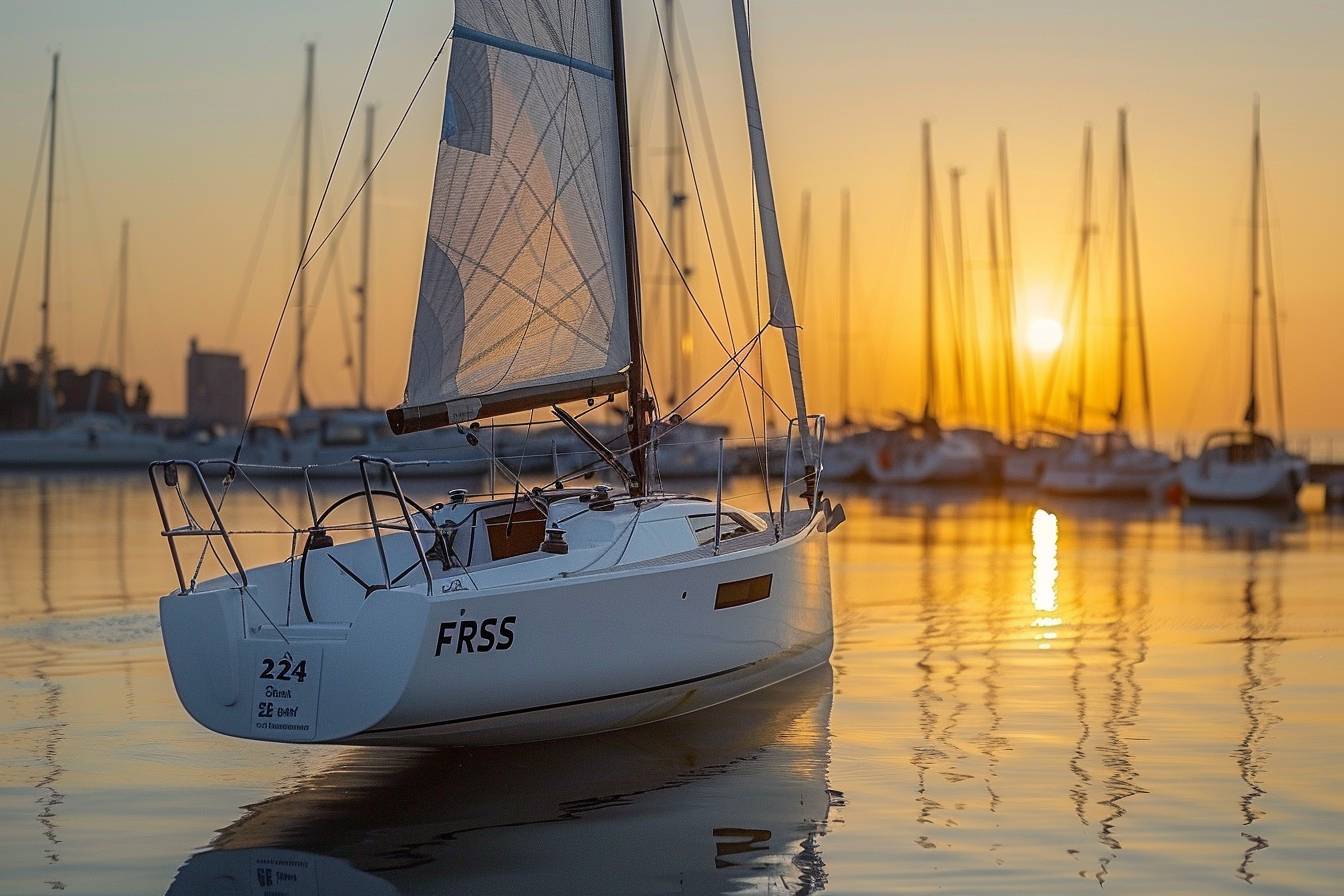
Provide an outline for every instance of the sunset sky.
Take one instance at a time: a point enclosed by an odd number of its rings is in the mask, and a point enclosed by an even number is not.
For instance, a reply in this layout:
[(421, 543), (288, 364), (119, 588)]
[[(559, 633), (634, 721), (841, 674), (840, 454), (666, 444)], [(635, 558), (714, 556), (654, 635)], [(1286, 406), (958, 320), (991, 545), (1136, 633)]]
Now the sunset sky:
[[(859, 416), (916, 408), (922, 391), (919, 125), (930, 119), (944, 228), (949, 167), (963, 167), (967, 246), (977, 296), (987, 297), (985, 198), (992, 181), (996, 132), (1006, 129), (1011, 163), (1020, 321), (1062, 317), (1076, 231), (1082, 129), (1094, 125), (1100, 288), (1113, 285), (1115, 114), (1128, 108), (1157, 428), (1171, 434), (1236, 423), (1244, 400), (1251, 106), (1260, 97), (1291, 431), (1344, 431), (1344, 391), (1339, 388), (1344, 270), (1338, 245), (1344, 226), (1344, 5), (1300, 2), (956, 3), (917, 6), (869, 0), (835, 3), (756, 0), (753, 7), (757, 67), (787, 255), (796, 268), (800, 196), (813, 194), (805, 343), (814, 405), (836, 417), (838, 195), (848, 186), (854, 205), (853, 391)], [(318, 43), (314, 196), (320, 194), (385, 8), (381, 2), (9, 2), (0, 47), (0, 110), (8, 137), (0, 144), (0, 272), (9, 285), (45, 110), (52, 50), (60, 50), (62, 71), (53, 326), (59, 361), (82, 366), (113, 355), (106, 310), (114, 282), (119, 221), (132, 222), (130, 376), (149, 380), (160, 412), (181, 410), (186, 342), (194, 333), (205, 347), (242, 350), (251, 376), (258, 372), (298, 253), (297, 156), (281, 168), (299, 114), (304, 42)], [(403, 387), (446, 73), (444, 53), (375, 179), (372, 396), (380, 406), (396, 404)], [(749, 167), (728, 4), (685, 0), (685, 14), (741, 244), (751, 239)], [(378, 108), (378, 146), (386, 141), (453, 21), (451, 2), (398, 0), (366, 92)], [(309, 266), (311, 290), (330, 270), (312, 334), (310, 389), (319, 404), (352, 401), (340, 307), (353, 308), (358, 217), (352, 214), (330, 267), (325, 252)], [(633, 106), (640, 117), (640, 192), (661, 211), (661, 71), (648, 0), (626, 3)], [(22, 276), (8, 356), (29, 358), (38, 342), (40, 207)], [(1110, 402), (1114, 300), (1094, 297), (1095, 406)], [(361, 114), (334, 179), (318, 232), (326, 233), (352, 193), (362, 147)], [(292, 398), (293, 319), (286, 323), (259, 405), (278, 411)], [(245, 273), (278, 173), (283, 176), (255, 276), (240, 310)], [(696, 249), (694, 288), (711, 314), (720, 306), (703, 249)], [(697, 372), (707, 376), (724, 358), (704, 331), (694, 333)], [(732, 288), (716, 202), (705, 195), (726, 286)], [(709, 189), (703, 133), (688, 121), (703, 188)], [(649, 335), (656, 369), (666, 340)], [(725, 418), (737, 413), (740, 397), (715, 408)]]

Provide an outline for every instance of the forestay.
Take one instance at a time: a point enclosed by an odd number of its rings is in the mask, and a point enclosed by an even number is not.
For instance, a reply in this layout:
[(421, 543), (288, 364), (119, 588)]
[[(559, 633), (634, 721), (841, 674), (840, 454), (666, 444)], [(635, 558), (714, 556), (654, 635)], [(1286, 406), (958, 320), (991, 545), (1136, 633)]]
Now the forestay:
[(405, 398), (388, 416), (396, 431), (409, 431), (622, 390), (630, 358), (622, 184), (609, 0), (458, 0), (442, 127)]

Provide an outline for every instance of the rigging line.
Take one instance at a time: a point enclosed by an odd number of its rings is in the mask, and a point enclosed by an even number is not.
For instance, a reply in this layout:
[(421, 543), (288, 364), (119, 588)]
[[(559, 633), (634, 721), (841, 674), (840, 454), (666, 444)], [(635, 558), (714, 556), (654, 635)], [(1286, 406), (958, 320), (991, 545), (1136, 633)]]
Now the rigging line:
[(1286, 413), (1281, 361), (1281, 353), (1279, 327), (1279, 314), (1271, 248), (1267, 187), (1262, 165), (1260, 184), (1262, 199), (1260, 206), (1262, 223), (1265, 281), (1272, 347), (1271, 355), (1274, 371), (1276, 413), (1281, 446), (1286, 452), (1287, 448)]
[(77, 116), (73, 115), (72, 104), (67, 92), (66, 98), (59, 114), (66, 120), (64, 126), (60, 129), (64, 143), (64, 135), (68, 133), (70, 142), (68, 146), (69, 154), (73, 157), (82, 195), (88, 214), (88, 221), (99, 268), (105, 273), (109, 266), (107, 262), (107, 251), (97, 213), (97, 209), (92, 198), (92, 192), (77, 129)]
[[(725, 238), (745, 322), (749, 323), (752, 319), (752, 305), (733, 222), (715, 143), (691, 42), (687, 40), (682, 43), (686, 54), (691, 83), (700, 125), (704, 137), (709, 164)], [(749, 425), (754, 439), (756, 432), (754, 418), (749, 402), (746, 409)], [(677, 7), (676, 11), (682, 16), (683, 31), (690, 32), (684, 17), (684, 7)], [(768, 388), (769, 382), (763, 372), (761, 380)]]
[(735, 343), (731, 318), (728, 312), (725, 294), (721, 278), (699, 185), (694, 159), (690, 149), (689, 139), (681, 106), (680, 98), (672, 73), (672, 61), (669, 54), (660, 16), (657, 7), (657, 0), (650, 0), (667, 71), (669, 87), (677, 117), (689, 171), (696, 196), (716, 284), (725, 318), (730, 343)]
[(1133, 289), (1137, 330), (1137, 338), (1142, 377), (1142, 392), (1149, 449), (1153, 448), (1155, 443), (1146, 328), (1144, 316), (1140, 266), (1139, 262), (1137, 217), (1131, 186), (1129, 209), (1130, 252), (1133, 272)]
[(224, 340), (226, 344), (234, 343), (241, 323), (244, 307), (257, 271), (273, 214), (278, 202), (285, 176), (289, 169), (291, 156), (296, 146), (302, 115), (297, 110), (273, 181), (270, 193), (250, 252), (243, 279), (234, 302), (234, 309)]
[[(733, 359), (735, 355), (723, 341), (713, 326), (678, 265), (651, 212), (639, 194), (635, 193), (634, 198), (645, 212), (658, 238), (674, 267), (678, 267), (679, 277), (684, 288), (720, 347), (729, 358)], [(743, 371), (782, 413), (786, 413), (775, 398), (769, 395), (762, 384), (747, 370), (744, 365), (738, 362), (738, 369)]]
[[(712, 374), (698, 385), (672, 409), (672, 413), (692, 400), (696, 394), (706, 387), (726, 369), (733, 364), (742, 362), (734, 360), (740, 355), (749, 356), (750, 352), (760, 340), (765, 330), (763, 329), (736, 350), (733, 356), (724, 361)], [(659, 433), (658, 438), (664, 437), (688, 420), (704, 406), (702, 405), (682, 417), (682, 422), (670, 425)], [(635, 447), (612, 452), (618, 457), (627, 456), (652, 444), (656, 439), (651, 436), (648, 441)], [(586, 473), (591, 469), (595, 469), (605, 461), (599, 460), (588, 464), (573, 473), (561, 478), (567, 480)], [(722, 385), (714, 392), (715, 396), (723, 389)], [(731, 381), (731, 375), (724, 383)]]
[(350, 199), (326, 234), (303, 263), (304, 268), (318, 255), (367, 187), (397, 137), (428, 79), (452, 36), (451, 30), (432, 59), (401, 117), (387, 142), (355, 193)]
[(44, 148), (48, 138), (48, 130), (50, 126), (50, 104), (47, 104), (37, 151), (31, 187), (27, 204), (11, 286), (3, 329), (0, 333), (0, 365), (4, 361), (16, 302), (34, 207), (45, 155)]
[[(749, 357), (751, 349), (759, 343), (769, 324), (764, 327), (750, 338), (717, 368), (712, 374), (693, 389), (668, 412), (668, 418), (676, 414), (678, 410), (690, 402), (699, 391), (705, 388), (724, 370), (731, 365), (741, 369), (743, 365), (743, 359)], [(690, 415), (682, 415), (685, 420)]]
[[(711, 237), (707, 216), (694, 159), (691, 149), (680, 98), (673, 75), (672, 64), (656, 0), (650, 0), (668, 75), (668, 84), (676, 111), (684, 149), (710, 258), (716, 285), (728, 332), (729, 344), (736, 344), (736, 341), (713, 241)], [(737, 374), (750, 429), (754, 438), (756, 433), (745, 384), (740, 367)], [(707, 135), (712, 132), (707, 126), (704, 131)], [(689, 40), (684, 40), (683, 45), (689, 47)], [(714, 156), (711, 143), (711, 161)], [(713, 166), (717, 172), (717, 165), (714, 161)], [(673, 15), (677, 12), (674, 6)]]
[[(752, 239), (755, 310), (755, 317), (758, 330), (762, 330), (761, 315), (760, 272), (760, 226), (753, 158), (752, 162), (753, 174), (749, 188), (749, 202), (752, 214)], [(763, 491), (766, 497), (767, 509), (777, 534), (779, 530), (779, 521), (775, 518), (769, 485), (769, 419), (766, 401), (767, 393), (763, 387), (761, 403), (762, 423), (762, 437), (759, 455), (763, 486)], [(765, 380), (764, 344), (758, 341), (757, 348), (758, 369), (763, 384)]]
[[(234, 462), (238, 460), (245, 442), (249, 423), (253, 415), (265, 376), (296, 284), (300, 273), (311, 259), (308, 255), (308, 249), (314, 228), (320, 216), (352, 125), (359, 108), (366, 85), (384, 35), (387, 23), (396, 0), (390, 0), (368, 62), (339, 145), (316, 209), (306, 237), (300, 261), (296, 266), (287, 292), (261, 368), (254, 389), (234, 453)], [(350, 208), (348, 205), (337, 221), (337, 226)], [(442, 45), (435, 57), (435, 63), (442, 52)], [(448, 43), (445, 37), (444, 46)], [(420, 93), (417, 87), (416, 96)], [(367, 176), (364, 183), (368, 183)], [(351, 206), (355, 200), (351, 199)], [(425, 77), (427, 81), (428, 71)]]
[[(267, 370), (280, 334), (285, 316), (300, 274), (306, 267), (308, 259), (308, 250), (316, 224), (319, 219), (327, 197), (354, 119), (357, 113), (392, 10), (397, 0), (390, 0), (383, 19), (339, 145), (312, 220), (307, 229), (307, 233), (299, 262), (295, 267), (250, 400), (247, 404), (246, 413), (231, 460), (237, 463), (243, 450)], [(225, 475), (224, 485), (219, 504), (220, 508), (226, 500), (234, 477), (230, 472)], [(444, 42), (430, 67), (431, 71), (448, 40), (446, 36)], [(411, 100), (412, 104), (428, 76), (428, 71)], [(343, 219), (351, 206), (347, 206), (337, 224)], [(204, 559), (205, 548), (197, 565)], [(363, 183), (368, 184), (368, 176)], [(294, 378), (297, 384), (297, 371)], [(370, 169), (369, 177), (373, 176)]]

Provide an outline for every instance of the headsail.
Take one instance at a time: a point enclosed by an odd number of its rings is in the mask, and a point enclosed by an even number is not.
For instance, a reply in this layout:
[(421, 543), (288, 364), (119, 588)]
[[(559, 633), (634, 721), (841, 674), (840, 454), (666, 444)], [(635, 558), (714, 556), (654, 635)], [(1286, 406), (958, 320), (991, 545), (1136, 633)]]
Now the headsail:
[(439, 152), (404, 403), (387, 414), (395, 431), (405, 432), (623, 390), (632, 355), (628, 321), (625, 228), (610, 0), (458, 0)]
[(752, 158), (753, 173), (761, 224), (761, 236), (766, 268), (768, 293), (770, 304), (770, 324), (781, 329), (788, 361), (801, 439), (802, 452), (810, 489), (816, 462), (816, 450), (812, 440), (806, 407), (798, 329), (781, 243), (755, 74), (747, 12), (744, 0), (733, 0), (732, 7)]

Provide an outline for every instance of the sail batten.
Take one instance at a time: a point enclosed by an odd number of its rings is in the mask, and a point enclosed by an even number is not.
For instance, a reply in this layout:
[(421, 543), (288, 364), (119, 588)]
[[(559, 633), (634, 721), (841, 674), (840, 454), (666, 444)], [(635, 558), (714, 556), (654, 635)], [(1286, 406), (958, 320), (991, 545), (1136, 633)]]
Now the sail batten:
[(388, 414), (393, 423), (420, 428), (488, 416), (502, 406), (518, 411), (622, 389), (632, 356), (627, 304), (626, 239), (609, 0), (458, 0), (436, 171), (404, 403)]

